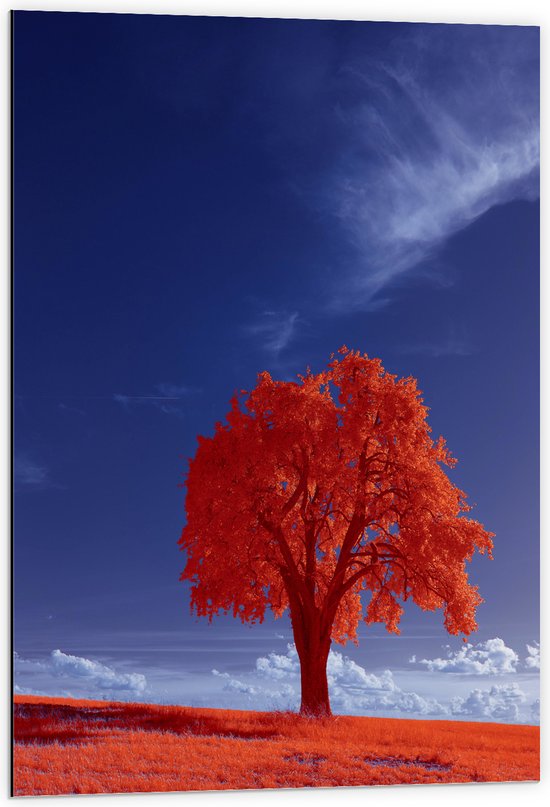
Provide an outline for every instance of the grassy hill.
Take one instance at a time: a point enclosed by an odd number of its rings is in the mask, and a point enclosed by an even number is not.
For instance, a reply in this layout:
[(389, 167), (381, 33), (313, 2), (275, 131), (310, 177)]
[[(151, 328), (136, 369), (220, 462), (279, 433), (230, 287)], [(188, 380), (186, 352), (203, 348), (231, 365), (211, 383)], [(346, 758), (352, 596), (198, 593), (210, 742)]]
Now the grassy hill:
[(193, 708), (21, 696), (14, 697), (14, 795), (277, 788), (402, 784), (409, 783), (534, 780), (539, 779), (539, 728), (532, 726), (446, 721), (428, 721), (340, 716), (312, 721), (294, 714)]

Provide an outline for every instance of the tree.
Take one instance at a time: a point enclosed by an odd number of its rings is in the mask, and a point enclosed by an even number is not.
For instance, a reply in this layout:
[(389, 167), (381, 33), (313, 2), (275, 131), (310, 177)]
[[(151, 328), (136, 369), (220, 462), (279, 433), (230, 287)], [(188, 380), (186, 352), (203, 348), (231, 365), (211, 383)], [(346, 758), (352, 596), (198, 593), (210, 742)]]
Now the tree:
[(470, 510), (465, 494), (451, 483), (443, 467), (456, 464), (442, 438), (431, 440), (426, 407), (413, 377), (398, 379), (384, 370), (380, 361), (343, 347), (322, 373), (298, 376), (298, 382), (275, 382), (267, 372), (261, 373), (254, 390), (234, 395), (226, 423), (217, 422), (213, 438), (202, 437), (186, 478), (186, 525), (179, 543), (188, 557), (181, 579), (191, 582), (191, 610), (201, 617), (230, 612), (244, 622), (261, 622), (268, 607), (279, 617), (288, 608), (301, 669), (301, 713), (313, 716), (331, 715), (325, 663), (333, 640), (342, 644), (356, 640), (359, 621), (385, 623), (387, 630), (398, 634), (403, 601), (411, 600), (424, 610), (443, 609), (447, 632), (468, 635), (477, 628), (474, 611), (482, 600), (475, 586), (469, 584), (465, 565), (477, 551), (491, 555), (493, 535), (464, 514)]

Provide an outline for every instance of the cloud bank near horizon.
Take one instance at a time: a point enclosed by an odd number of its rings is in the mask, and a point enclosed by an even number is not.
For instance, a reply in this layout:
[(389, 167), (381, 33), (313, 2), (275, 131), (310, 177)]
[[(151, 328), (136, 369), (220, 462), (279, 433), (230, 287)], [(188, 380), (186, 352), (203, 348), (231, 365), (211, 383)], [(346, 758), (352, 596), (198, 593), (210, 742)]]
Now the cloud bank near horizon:
[[(49, 696), (180, 704), (190, 706), (261, 710), (298, 710), (300, 702), (300, 666), (295, 644), (287, 643), (286, 652), (270, 652), (257, 657), (253, 665), (243, 670), (229, 672), (215, 668), (203, 673), (177, 673), (151, 667), (138, 674), (128, 660), (124, 664), (124, 671), (109, 664), (56, 650), (42, 660), (25, 659), (16, 653), (14, 657), (15, 693)], [(436, 669), (429, 673), (430, 681), (407, 669), (370, 671), (342, 653), (331, 649), (328, 659), (327, 672), (332, 709), (335, 714), (370, 715), (404, 717), (485, 720), (526, 723), (539, 721), (538, 691), (536, 670), (532, 669), (518, 679), (513, 653), (499, 638), (480, 643), (482, 657), (473, 656), (470, 648), (466, 654), (468, 662), (462, 676), (448, 676), (444, 670)], [(505, 674), (509, 677), (506, 683), (494, 683), (495, 678)], [(481, 683), (472, 689), (470, 679), (475, 676)]]

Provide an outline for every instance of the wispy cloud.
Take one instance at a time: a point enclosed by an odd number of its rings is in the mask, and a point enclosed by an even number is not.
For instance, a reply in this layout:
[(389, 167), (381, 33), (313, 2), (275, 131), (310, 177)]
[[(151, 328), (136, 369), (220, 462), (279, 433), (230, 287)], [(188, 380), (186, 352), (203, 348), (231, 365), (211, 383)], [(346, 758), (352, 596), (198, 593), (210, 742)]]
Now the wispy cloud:
[(538, 191), (539, 140), (538, 127), (538, 34), (535, 29), (476, 26), (419, 26), (408, 36), (402, 36), (390, 46), (385, 62), (358, 59), (343, 69), (341, 79), (355, 93), (353, 102), (338, 110), (343, 134), (350, 140), (328, 182), (324, 199), (328, 210), (337, 216), (356, 250), (355, 267), (346, 281), (343, 295), (336, 288), (332, 296), (334, 307), (371, 306), (385, 288), (429, 258), (450, 237), (495, 205), (519, 198), (536, 198)]
[(474, 347), (469, 340), (460, 337), (456, 335), (451, 334), (446, 339), (429, 342), (411, 342), (410, 344), (402, 345), (399, 349), (399, 353), (406, 355), (422, 355), (434, 358), (449, 357), (453, 356), (460, 357), (465, 357), (470, 356), (476, 352)]
[(166, 398), (179, 399), (183, 398), (196, 391), (193, 388), (186, 385), (180, 385), (164, 382), (157, 385), (156, 389), (160, 395), (166, 397)]
[(195, 391), (190, 387), (168, 383), (161, 383), (156, 386), (154, 394), (145, 395), (141, 395), (117, 393), (113, 394), (113, 401), (128, 409), (135, 406), (146, 406), (155, 408), (165, 414), (183, 416), (183, 410), (181, 402), (191, 393)]
[(266, 310), (252, 323), (244, 327), (247, 333), (255, 337), (260, 347), (268, 353), (273, 359), (278, 359), (283, 351), (287, 348), (295, 336), (300, 320), (298, 311), (280, 311)]
[(51, 478), (49, 469), (44, 464), (27, 454), (16, 454), (14, 460), (14, 482), (16, 489), (23, 490), (40, 490), (56, 486)]
[(58, 409), (64, 412), (74, 413), (83, 416), (86, 414), (84, 410), (74, 406), (70, 406), (62, 402), (58, 403)]

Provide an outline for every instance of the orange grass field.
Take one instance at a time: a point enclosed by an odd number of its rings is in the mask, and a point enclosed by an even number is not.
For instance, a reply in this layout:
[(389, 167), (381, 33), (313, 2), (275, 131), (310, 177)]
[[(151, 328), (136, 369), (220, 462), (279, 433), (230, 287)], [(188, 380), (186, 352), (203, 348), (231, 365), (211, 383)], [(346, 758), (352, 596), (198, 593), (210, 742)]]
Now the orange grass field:
[(292, 713), (253, 712), (23, 696), (14, 697), (14, 795), (97, 793), (347, 786), (486, 781), (539, 780), (539, 729), (535, 726), (338, 716), (311, 720)]

